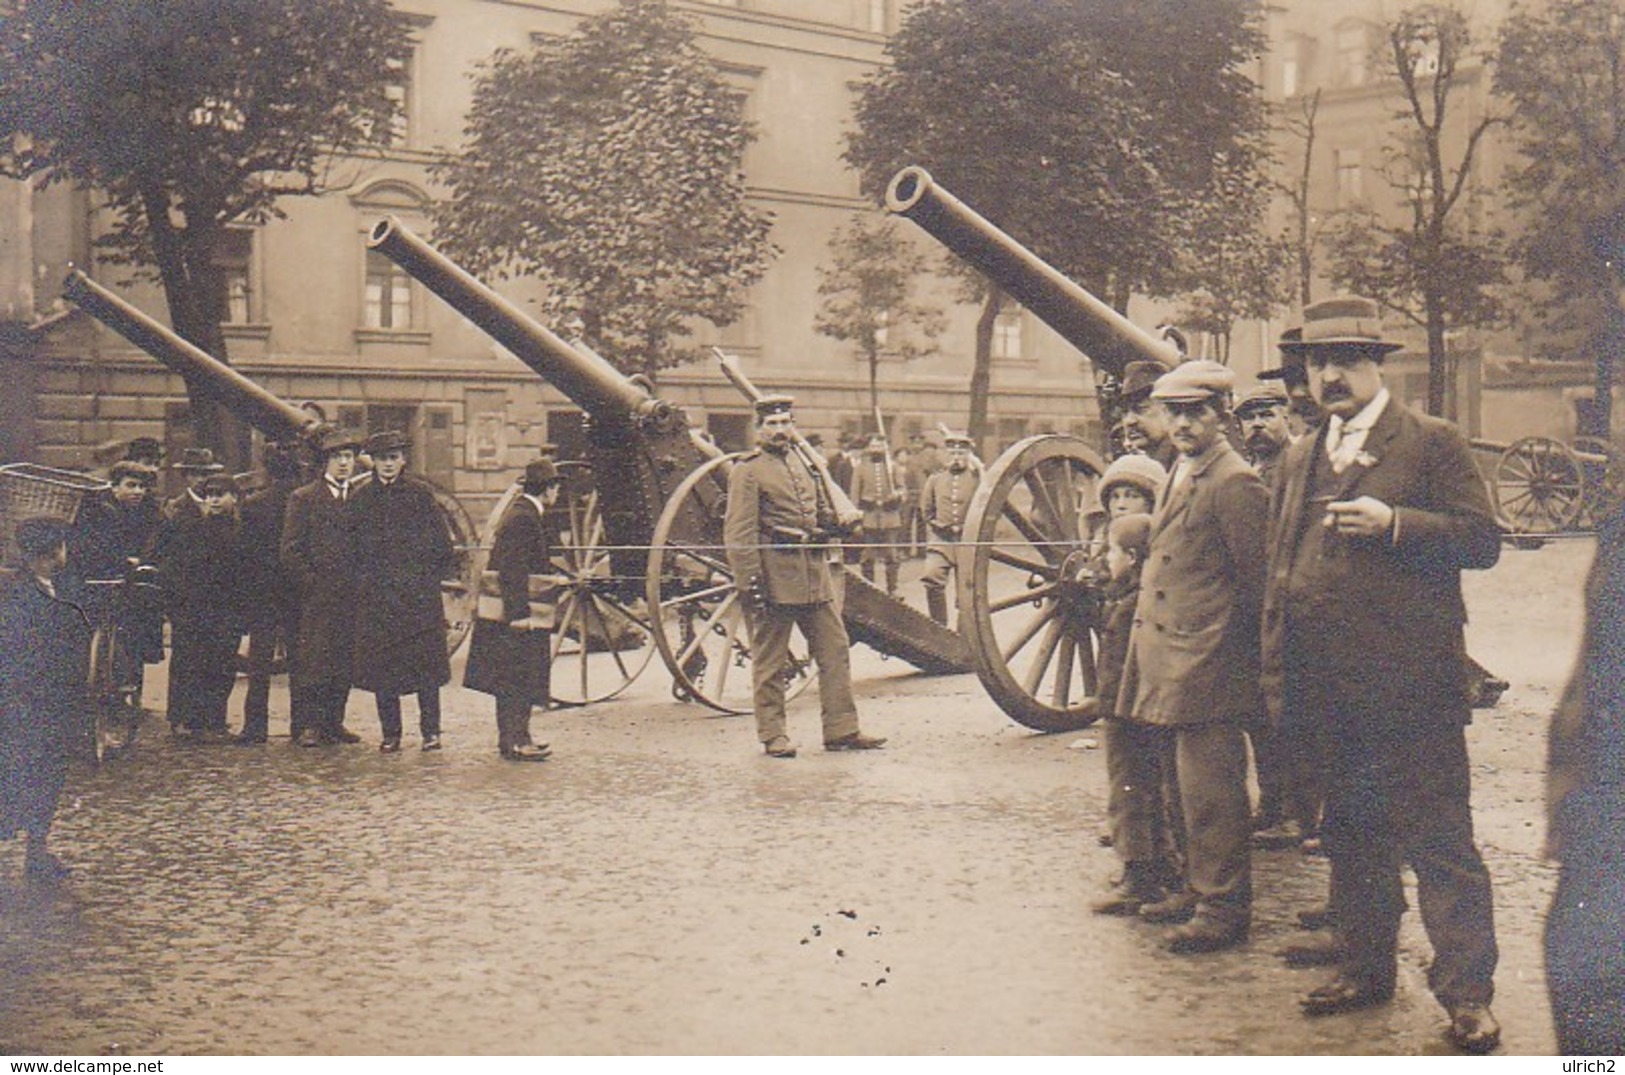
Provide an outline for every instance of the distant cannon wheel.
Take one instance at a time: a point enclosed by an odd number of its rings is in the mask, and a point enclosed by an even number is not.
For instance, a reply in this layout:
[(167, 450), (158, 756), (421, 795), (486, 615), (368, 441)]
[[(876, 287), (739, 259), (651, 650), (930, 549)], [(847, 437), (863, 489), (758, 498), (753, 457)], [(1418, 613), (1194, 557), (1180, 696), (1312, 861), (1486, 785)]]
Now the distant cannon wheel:
[(1577, 522), (1585, 506), (1585, 477), (1580, 461), (1567, 446), (1556, 440), (1544, 437), (1527, 437), (1515, 442), (1504, 451), (1496, 463), (1491, 487), (1497, 512), (1503, 524), (1515, 533), (1553, 533), (1568, 529)]
[[(551, 697), (556, 704), (574, 706), (609, 700), (624, 691), (646, 667), (655, 650), (646, 611), (633, 580), (617, 578), (613, 571), (592, 467), (583, 461), (566, 461), (557, 465), (564, 484), (559, 499), (547, 516), (554, 541), (554, 569), (568, 580), (556, 602), (556, 626), (552, 636)], [(505, 492), (493, 509), (482, 544), (488, 552), (501, 517), (518, 493), (517, 484)]]
[(1016, 443), (989, 467), (968, 508), (963, 532), (969, 545), (961, 551), (958, 590), (962, 625), (984, 688), (1006, 714), (1026, 727), (1049, 732), (1073, 730), (1090, 724), (1095, 718), (1082, 712), (1082, 702), (1097, 691), (1095, 656), (1100, 601), (1087, 571), (1089, 513), (1098, 506), (1097, 485), (1104, 466), (1097, 452), (1071, 436), (1041, 435)]
[[(673, 677), (673, 690), (681, 699), (697, 701), (722, 713), (746, 713), (752, 710), (753, 688), (749, 623), (728, 564), (722, 538), (729, 464), (738, 456), (724, 456), (695, 469), (672, 493), (654, 529), (647, 578), (646, 603), (660, 611), (653, 621), (656, 646)], [(804, 638), (794, 634), (785, 685), (787, 700), (804, 690), (813, 676)]]
[(1625, 460), (1615, 443), (1605, 438), (1583, 436), (1574, 438), (1572, 446), (1578, 455), (1585, 478), (1585, 505), (1584, 516), (1589, 525), (1596, 527), (1625, 504)]
[(478, 533), (468, 512), (454, 495), (432, 482), (428, 482), (447, 525), (455, 553), (453, 566), (441, 583), (442, 604), (447, 628), (446, 642), (448, 654), (454, 654), (470, 633), (473, 621), (479, 576)]

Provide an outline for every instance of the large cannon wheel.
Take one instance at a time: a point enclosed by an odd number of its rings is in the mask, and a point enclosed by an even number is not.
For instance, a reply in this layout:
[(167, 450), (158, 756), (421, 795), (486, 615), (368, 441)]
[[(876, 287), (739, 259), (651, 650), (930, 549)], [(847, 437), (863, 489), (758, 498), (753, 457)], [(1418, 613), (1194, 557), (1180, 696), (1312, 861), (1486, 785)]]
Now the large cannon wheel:
[[(556, 704), (576, 706), (607, 700), (623, 692), (646, 667), (655, 650), (642, 598), (613, 574), (598, 492), (590, 463), (568, 460), (557, 465), (564, 484), (558, 501), (549, 514), (555, 533), (553, 559), (557, 572), (566, 578), (556, 604), (556, 627), (552, 634), (551, 698)], [(483, 544), (490, 549), (498, 522), (519, 491), (517, 484), (507, 489), (492, 510)]]
[(1096, 692), (1095, 639), (1100, 604), (1088, 572), (1088, 514), (1098, 506), (1097, 485), (1104, 466), (1098, 454), (1076, 437), (1048, 434), (1026, 439), (1007, 450), (988, 469), (967, 511), (957, 584), (962, 630), (970, 646), (977, 673), (988, 693), (1006, 714), (1025, 727), (1048, 732), (1073, 730), (1090, 724), (1095, 718), (1082, 712), (1082, 702)]
[(476, 603), (479, 577), (478, 533), (468, 512), (454, 495), (432, 482), (426, 482), (432, 490), (450, 533), (455, 554), (453, 566), (441, 583), (441, 598), (447, 630), (447, 653), (455, 653), (471, 631)]
[(1625, 460), (1613, 441), (1601, 437), (1581, 436), (1574, 438), (1572, 445), (1580, 461), (1585, 478), (1584, 517), (1591, 527), (1598, 527), (1625, 503)]
[(1514, 533), (1554, 533), (1568, 529), (1576, 523), (1585, 507), (1585, 476), (1579, 460), (1569, 447), (1554, 439), (1536, 436), (1520, 439), (1509, 446), (1496, 462), (1491, 489), (1497, 512), (1503, 524)]
[[(726, 558), (722, 537), (728, 467), (737, 456), (726, 456), (709, 461), (690, 474), (671, 495), (654, 529), (647, 578), (646, 603), (659, 611), (653, 622), (656, 645), (673, 677), (673, 690), (680, 698), (697, 701), (722, 713), (742, 713), (751, 711), (753, 690), (749, 623)], [(811, 680), (811, 662), (803, 639), (793, 635), (790, 663), (786, 673), (786, 698), (799, 694)]]

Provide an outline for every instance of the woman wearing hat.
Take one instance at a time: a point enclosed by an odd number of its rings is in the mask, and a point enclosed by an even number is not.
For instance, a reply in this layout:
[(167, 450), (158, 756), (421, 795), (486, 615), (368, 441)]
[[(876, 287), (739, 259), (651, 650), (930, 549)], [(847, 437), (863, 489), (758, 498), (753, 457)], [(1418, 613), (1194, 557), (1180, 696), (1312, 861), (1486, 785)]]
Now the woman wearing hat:
[(451, 680), (440, 583), (454, 568), (454, 553), (450, 533), (430, 486), (406, 472), (410, 439), (400, 431), (385, 431), (370, 436), (363, 447), (374, 463), (373, 478), (356, 493), (352, 507), (357, 570), (353, 686), (374, 693), (382, 731), (381, 752), (398, 752), (402, 733), (401, 695), (417, 695), (422, 750), (440, 749), (440, 687)]
[(199, 498), (198, 514), (184, 512), (165, 522), (159, 533), (154, 554), (172, 632), (168, 687), (169, 719), (172, 730), (212, 741), (227, 739), (227, 702), (235, 680), (235, 656), (246, 624), (243, 581), (249, 568), (237, 505), (238, 490), (233, 477), (213, 473), (188, 492)]
[(541, 458), (526, 465), (519, 492), (499, 522), (485, 574), (496, 582), (497, 593), (481, 595), (463, 682), (466, 687), (495, 697), (499, 752), (504, 759), (536, 763), (550, 756), (549, 745), (533, 743), (530, 726), (533, 708), (549, 705), (552, 623), (543, 610), (532, 606), (531, 578), (552, 572), (550, 528), (543, 518), (558, 498), (562, 482), (553, 462)]

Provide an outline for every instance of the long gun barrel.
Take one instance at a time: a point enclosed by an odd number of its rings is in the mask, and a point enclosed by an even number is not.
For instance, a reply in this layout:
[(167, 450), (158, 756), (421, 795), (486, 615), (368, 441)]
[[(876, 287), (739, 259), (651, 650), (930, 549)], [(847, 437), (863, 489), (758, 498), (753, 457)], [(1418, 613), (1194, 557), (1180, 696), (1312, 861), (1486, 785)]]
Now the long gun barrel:
[(73, 269), (63, 283), (64, 296), (186, 380), (189, 385), (199, 386), (244, 422), (276, 440), (310, 435), (321, 423), (301, 409), (282, 400), (90, 279), (81, 270)]
[(900, 171), (890, 182), (885, 198), (887, 210), (908, 218), (996, 284), (1102, 368), (1120, 377), (1130, 361), (1151, 360), (1171, 367), (1181, 360), (1177, 347), (1146, 332), (1058, 271), (941, 187), (923, 168), (910, 166)]
[(594, 353), (577, 350), (411, 232), (396, 218), (387, 218), (374, 225), (368, 246), (382, 253), (517, 356), (523, 362), (598, 421), (629, 418), (664, 420), (670, 407)]

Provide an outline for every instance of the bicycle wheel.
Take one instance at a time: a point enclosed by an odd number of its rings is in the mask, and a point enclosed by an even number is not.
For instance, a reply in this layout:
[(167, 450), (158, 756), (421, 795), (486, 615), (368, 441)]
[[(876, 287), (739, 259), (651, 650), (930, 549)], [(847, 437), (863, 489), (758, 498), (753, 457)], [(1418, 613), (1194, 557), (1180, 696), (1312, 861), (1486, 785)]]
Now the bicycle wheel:
[(89, 711), (86, 723), (84, 755), (88, 760), (98, 765), (127, 749), (134, 740), (141, 717), (139, 664), (123, 643), (120, 631), (115, 627), (102, 627), (93, 632), (88, 680)]

